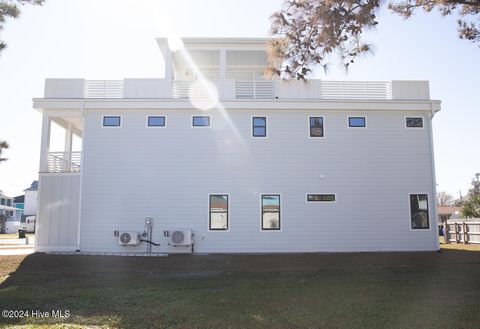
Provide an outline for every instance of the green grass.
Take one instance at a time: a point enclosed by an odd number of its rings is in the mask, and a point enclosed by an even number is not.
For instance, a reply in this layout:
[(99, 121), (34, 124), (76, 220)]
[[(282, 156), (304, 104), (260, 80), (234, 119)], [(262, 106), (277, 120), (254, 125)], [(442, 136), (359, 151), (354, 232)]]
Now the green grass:
[(270, 255), (219, 255), (201, 256), (181, 255), (162, 258), (128, 257), (72, 256), (34, 254), (29, 256), (0, 256), (0, 276), (5, 279), (0, 285), (0, 309), (47, 310), (69, 310), (73, 315), (67, 319), (10, 319), (0, 318), (0, 326), (21, 326), (39, 328), (61, 327), (65, 324), (74, 324), (80, 327), (97, 326), (128, 328), (383, 328), (479, 328), (480, 322), (480, 252), (448, 250), (439, 253), (294, 254)]

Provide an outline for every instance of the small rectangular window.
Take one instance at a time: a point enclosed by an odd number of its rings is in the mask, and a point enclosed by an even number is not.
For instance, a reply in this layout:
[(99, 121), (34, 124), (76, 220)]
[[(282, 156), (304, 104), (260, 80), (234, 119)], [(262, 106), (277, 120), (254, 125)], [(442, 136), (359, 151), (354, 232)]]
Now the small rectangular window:
[(411, 226), (412, 229), (429, 229), (429, 219), (428, 198), (428, 194), (410, 194), (410, 204)]
[(310, 137), (324, 137), (324, 130), (323, 117), (310, 117), (309, 119), (310, 133)]
[(209, 195), (209, 230), (228, 230), (228, 210), (229, 212), (228, 203), (228, 195)]
[(413, 128), (422, 128), (423, 126), (423, 118), (421, 117), (407, 117), (406, 120), (406, 127)]
[(349, 127), (366, 127), (366, 118), (364, 117), (348, 117)]
[(104, 116), (103, 119), (103, 126), (106, 127), (119, 127), (121, 122), (121, 117), (119, 116)]
[(148, 120), (147, 118), (149, 128), (150, 127), (164, 127), (165, 125), (165, 116), (148, 116)]
[(253, 137), (266, 137), (267, 134), (266, 129), (266, 121), (267, 121), (266, 117), (253, 117), (252, 120), (252, 131)]
[(336, 201), (336, 197), (335, 194), (307, 194), (307, 201), (310, 202), (334, 202)]
[(193, 120), (192, 125), (198, 127), (209, 127), (210, 125), (210, 116), (193, 116)]
[(262, 201), (262, 230), (280, 230), (280, 195), (261, 195)]

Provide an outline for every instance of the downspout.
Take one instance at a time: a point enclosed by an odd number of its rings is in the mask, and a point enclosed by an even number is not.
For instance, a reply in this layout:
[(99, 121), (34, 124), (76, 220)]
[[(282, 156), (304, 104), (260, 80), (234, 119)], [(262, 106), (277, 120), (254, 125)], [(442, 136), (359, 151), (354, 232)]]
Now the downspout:
[(76, 251), (79, 252), (80, 250), (81, 228), (82, 204), (83, 182), (84, 169), (85, 147), (85, 99), (83, 99), (81, 103), (82, 122), (83, 127), (82, 134), (82, 149), (80, 165), (80, 170), (79, 193), (79, 204), (78, 216), (77, 237), (77, 246)]
[(433, 129), (432, 127), (433, 123), (433, 119), (435, 115), (435, 104), (431, 103), (432, 108), (429, 126), (430, 150), (431, 163), (432, 171), (433, 195), (433, 201), (432, 203), (433, 207), (432, 211), (433, 215), (433, 219), (435, 239), (436, 250), (440, 252), (439, 233), (438, 225), (437, 204), (437, 187), (436, 178), (435, 163), (434, 152), (433, 133)]

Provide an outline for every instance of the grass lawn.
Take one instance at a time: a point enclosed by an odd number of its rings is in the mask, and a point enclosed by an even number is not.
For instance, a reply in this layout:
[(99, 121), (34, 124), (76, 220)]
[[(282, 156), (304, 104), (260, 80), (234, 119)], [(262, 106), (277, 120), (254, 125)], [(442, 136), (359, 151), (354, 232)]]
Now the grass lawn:
[(0, 319), (0, 325), (30, 328), (64, 327), (66, 323), (80, 327), (163, 328), (383, 328), (480, 328), (480, 252), (448, 249), (438, 253), (289, 254), (273, 255), (181, 255), (157, 258), (137, 257), (75, 256), (35, 254), (27, 256), (5, 256), (0, 258), (0, 310), (39, 310), (43, 312), (53, 310), (70, 311), (71, 317), (62, 319), (46, 318)]
[[(18, 239), (18, 233), (13, 233), (15, 234), (0, 234), (0, 240), (3, 239)], [(27, 233), (26, 236), (30, 238), (35, 237), (35, 234), (33, 233)]]

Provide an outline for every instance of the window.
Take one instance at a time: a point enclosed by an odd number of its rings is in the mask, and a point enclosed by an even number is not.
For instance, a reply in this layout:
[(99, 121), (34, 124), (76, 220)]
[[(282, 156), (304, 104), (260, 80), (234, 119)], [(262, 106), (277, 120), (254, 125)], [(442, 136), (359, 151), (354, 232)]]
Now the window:
[(366, 118), (364, 117), (349, 117), (348, 119), (349, 127), (366, 127)]
[(228, 195), (209, 195), (209, 230), (228, 230)]
[(310, 122), (309, 124), (310, 126), (310, 137), (324, 137), (324, 130), (323, 117), (311, 117), (309, 118)]
[(411, 226), (412, 229), (429, 229), (429, 223), (428, 200), (428, 194), (410, 194), (410, 204)]
[(261, 195), (262, 209), (262, 230), (280, 230), (280, 195)]
[(423, 118), (421, 117), (407, 117), (406, 120), (406, 127), (413, 128), (422, 128), (423, 126)]
[(164, 127), (165, 125), (165, 116), (148, 116), (147, 123), (149, 127)]
[(210, 125), (210, 117), (208, 116), (193, 116), (193, 120), (192, 124), (193, 126), (204, 127), (209, 127)]
[(121, 117), (119, 116), (104, 116), (103, 119), (103, 126), (106, 127), (119, 127), (121, 122)]
[(252, 131), (253, 137), (265, 137), (267, 136), (266, 127), (266, 117), (253, 117), (252, 120)]
[(336, 200), (336, 195), (334, 194), (307, 194), (307, 202), (335, 202)]

